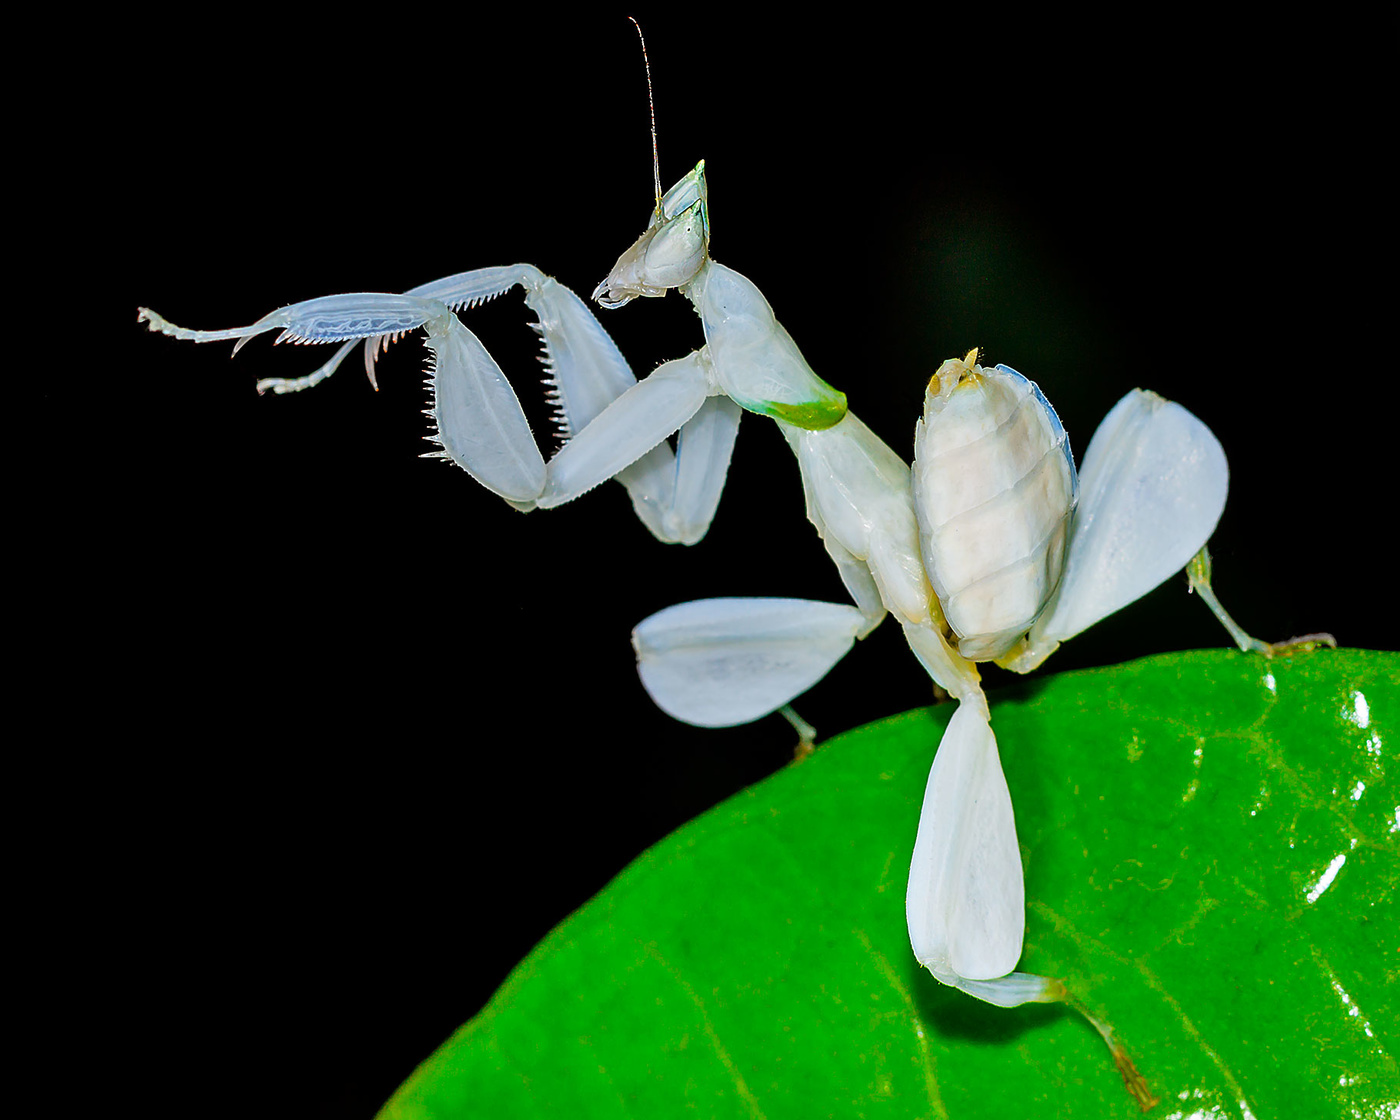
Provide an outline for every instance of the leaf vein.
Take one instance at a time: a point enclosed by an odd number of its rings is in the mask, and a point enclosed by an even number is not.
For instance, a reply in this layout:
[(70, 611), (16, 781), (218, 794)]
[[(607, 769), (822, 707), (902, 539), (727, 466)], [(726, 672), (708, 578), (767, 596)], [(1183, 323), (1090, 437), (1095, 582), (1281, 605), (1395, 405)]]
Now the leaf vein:
[(929, 1029), (920, 1016), (911, 994), (886, 956), (875, 947), (863, 929), (858, 927), (853, 930), (854, 934), (904, 1004), (906, 1010), (910, 1017), (919, 1049), (922, 1053), (926, 1087), (930, 1105), (943, 1120), (949, 1120), (950, 1114), (941, 1096), (936, 1075), (936, 1061), (928, 1041)]
[(698, 1011), (702, 1027), (722, 1065), (735, 1083), (737, 1092), (750, 1114), (758, 1120), (766, 1120), (766, 1116), (733, 1057), (721, 1038), (710, 1016), (705, 1003), (677, 967), (662, 954), (656, 942), (644, 942), (643, 949), (670, 974)]

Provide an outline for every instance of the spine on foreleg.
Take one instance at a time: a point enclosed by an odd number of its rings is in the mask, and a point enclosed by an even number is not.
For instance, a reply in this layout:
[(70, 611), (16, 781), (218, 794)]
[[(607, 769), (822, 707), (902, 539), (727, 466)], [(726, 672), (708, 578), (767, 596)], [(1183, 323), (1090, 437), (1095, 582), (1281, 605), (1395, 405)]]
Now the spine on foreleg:
[(523, 509), (531, 509), (545, 487), (546, 469), (518, 400), (499, 366), (474, 335), (449, 312), (427, 322), (429, 414), (437, 429), (428, 439), (440, 445), (443, 451), (428, 453), (428, 457), (449, 458), (494, 493)]

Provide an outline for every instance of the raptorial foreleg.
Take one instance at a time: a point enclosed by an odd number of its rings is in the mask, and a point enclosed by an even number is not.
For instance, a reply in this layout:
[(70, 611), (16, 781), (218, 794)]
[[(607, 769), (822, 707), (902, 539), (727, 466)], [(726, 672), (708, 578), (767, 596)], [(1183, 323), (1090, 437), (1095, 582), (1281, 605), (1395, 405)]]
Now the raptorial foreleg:
[(432, 454), (451, 459), (489, 489), (514, 504), (530, 509), (545, 485), (545, 467), (519, 401), (500, 368), (473, 333), (464, 327), (445, 303), (428, 297), (382, 293), (354, 293), (319, 298), (280, 308), (247, 327), (202, 332), (176, 326), (145, 308), (138, 316), (162, 333), (195, 342), (237, 339), (235, 351), (256, 335), (279, 329), (278, 342), (315, 343), (341, 342), (397, 336), (420, 327), (426, 328), (432, 360), (430, 384), (433, 395), (431, 413), (438, 429), (434, 438), (444, 450)]

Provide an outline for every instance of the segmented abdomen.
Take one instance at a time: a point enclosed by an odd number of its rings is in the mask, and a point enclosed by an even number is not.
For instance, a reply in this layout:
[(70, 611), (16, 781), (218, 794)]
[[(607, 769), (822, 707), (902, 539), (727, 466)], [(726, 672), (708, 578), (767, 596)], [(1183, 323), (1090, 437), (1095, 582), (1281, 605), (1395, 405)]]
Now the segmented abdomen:
[(973, 660), (994, 660), (1008, 653), (1043, 610), (1061, 577), (1077, 495), (1077, 481), (1066, 432), (1036, 385), (1005, 365), (988, 370), (956, 360), (941, 367), (926, 396), (924, 418), (917, 424), (913, 484), (924, 566), (963, 656)]

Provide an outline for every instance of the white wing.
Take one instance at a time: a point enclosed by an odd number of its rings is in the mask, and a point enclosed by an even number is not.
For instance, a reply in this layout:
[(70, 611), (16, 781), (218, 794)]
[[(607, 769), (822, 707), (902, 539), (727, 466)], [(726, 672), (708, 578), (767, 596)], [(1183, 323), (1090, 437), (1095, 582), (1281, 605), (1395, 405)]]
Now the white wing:
[(850, 605), (782, 598), (718, 598), (683, 603), (654, 614), (634, 628), (633, 639), (642, 683), (656, 704), (675, 719), (701, 726), (729, 726), (752, 721), (776, 710), (813, 686), (849, 651), (865, 621), (860, 611)]
[(1087, 450), (1080, 478), (1080, 500), (1066, 569), (1057, 595), (1030, 633), (1032, 647), (1064, 641), (1147, 593), (1186, 565), (1211, 536), (1223, 510), (1228, 488), (1228, 468), (1222, 447), (1207, 426), (1181, 406), (1140, 388), (1123, 397), (1099, 426)]
[(906, 908), (911, 943), (917, 959), (942, 982), (963, 988), (962, 980), (992, 980), (1010, 973), (1020, 957), (1024, 930), (1024, 885), (1011, 801), (985, 708), (975, 703), (961, 703), (950, 721), (934, 761), (924, 799), (911, 866)]

